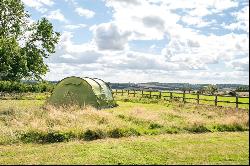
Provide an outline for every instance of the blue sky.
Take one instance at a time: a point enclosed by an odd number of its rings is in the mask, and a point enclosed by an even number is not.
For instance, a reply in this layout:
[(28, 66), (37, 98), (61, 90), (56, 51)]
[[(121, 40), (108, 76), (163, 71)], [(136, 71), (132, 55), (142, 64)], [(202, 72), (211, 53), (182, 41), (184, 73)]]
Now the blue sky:
[(46, 17), (51, 21), (54, 26), (55, 30), (61, 33), (61, 37), (55, 52), (46, 62), (50, 68), (50, 72), (44, 77), (48, 80), (59, 80), (65, 77), (74, 75), (79, 76), (98, 77), (110, 82), (149, 82), (153, 81), (164, 82), (212, 83), (235, 83), (248, 84), (249, 76), (249, 2), (246, 0), (237, 1), (229, 0), (208, 0), (204, 1), (192, 0), (187, 1), (175, 0), (176, 1), (168, 0), (22, 0), (33, 21)]

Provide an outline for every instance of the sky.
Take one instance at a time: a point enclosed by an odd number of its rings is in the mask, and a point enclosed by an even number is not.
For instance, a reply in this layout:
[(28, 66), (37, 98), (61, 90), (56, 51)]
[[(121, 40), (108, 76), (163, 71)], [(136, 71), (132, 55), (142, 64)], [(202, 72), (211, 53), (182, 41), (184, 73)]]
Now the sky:
[(44, 61), (49, 67), (49, 71), (44, 78), (51, 81), (60, 80), (68, 76), (93, 77), (100, 78), (108, 82), (127, 82), (136, 83), (141, 82), (190, 83), (194, 84), (203, 83), (208, 83), (212, 84), (221, 83), (230, 83), (249, 84), (249, 0), (147, 0), (22, 0), (25, 5), (25, 9), (31, 14), (31, 20), (36, 21), (44, 17), (50, 20), (56, 31), (61, 33), (60, 40), (56, 48), (56, 52)]

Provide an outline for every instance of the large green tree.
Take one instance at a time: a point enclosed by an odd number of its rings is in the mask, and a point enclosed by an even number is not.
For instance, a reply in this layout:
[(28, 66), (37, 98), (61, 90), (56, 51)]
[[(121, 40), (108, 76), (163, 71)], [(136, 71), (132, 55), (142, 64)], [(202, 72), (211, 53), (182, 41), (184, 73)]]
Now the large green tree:
[(54, 31), (52, 25), (45, 17), (40, 20), (32, 23), (30, 16), (25, 10), (24, 5), (20, 0), (0, 0), (0, 80), (14, 80), (18, 81), (24, 78), (35, 79), (40, 80), (41, 76), (45, 75), (48, 70), (48, 66), (45, 64), (44, 59), (49, 57), (53, 53), (55, 52), (55, 47), (59, 40), (60, 33)]

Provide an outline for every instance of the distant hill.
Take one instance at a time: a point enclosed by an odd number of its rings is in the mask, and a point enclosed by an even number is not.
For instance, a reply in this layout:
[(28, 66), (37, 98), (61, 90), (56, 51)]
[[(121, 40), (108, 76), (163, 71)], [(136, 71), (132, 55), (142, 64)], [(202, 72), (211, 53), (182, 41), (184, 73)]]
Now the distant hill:
[[(157, 82), (139, 83), (110, 83), (110, 82), (108, 83), (112, 89), (144, 89), (163, 90), (180, 90), (187, 89), (194, 90), (198, 90), (209, 85), (210, 84), (198, 84), (180, 83), (161, 83)], [(218, 88), (218, 90), (235, 90), (240, 87), (243, 89), (246, 89), (244, 90), (249, 91), (249, 85), (235, 84), (216, 84), (216, 85)]]
[[(162, 90), (184, 90), (182, 89), (191, 90), (198, 90), (209, 85), (210, 84), (198, 84), (180, 83), (162, 83), (156, 82), (138, 83), (115, 83), (107, 82), (112, 89), (143, 89)], [(218, 90), (225, 91), (235, 90), (239, 89), (244, 92), (249, 91), (249, 85), (239, 84), (216, 84), (216, 85), (218, 88)], [(54, 84), (56, 84), (60, 81), (47, 81)], [(36, 81), (23, 81), (26, 82), (33, 83)]]

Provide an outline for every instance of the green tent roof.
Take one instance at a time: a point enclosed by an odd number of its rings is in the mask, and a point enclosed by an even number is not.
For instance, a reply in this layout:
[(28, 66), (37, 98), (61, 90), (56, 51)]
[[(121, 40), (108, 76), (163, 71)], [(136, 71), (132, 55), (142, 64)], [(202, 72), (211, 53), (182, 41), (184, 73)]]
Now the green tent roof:
[(49, 104), (58, 106), (76, 104), (82, 106), (90, 105), (97, 108), (113, 107), (115, 104), (110, 87), (102, 80), (96, 78), (94, 79), (86, 77), (82, 78), (73, 76), (72, 77), (68, 77), (60, 81), (55, 88), (51, 96), (48, 100)]

